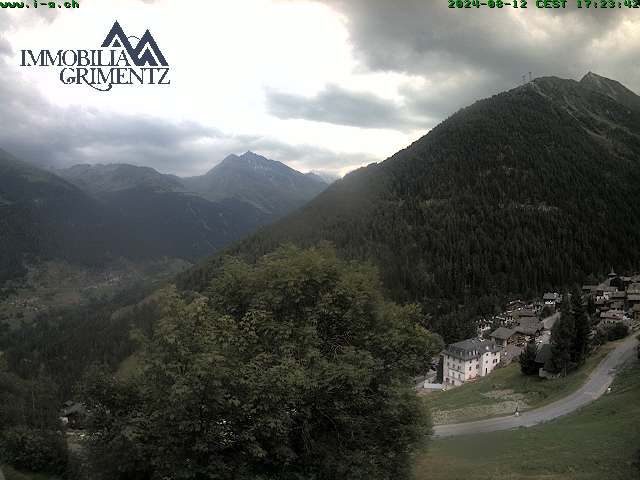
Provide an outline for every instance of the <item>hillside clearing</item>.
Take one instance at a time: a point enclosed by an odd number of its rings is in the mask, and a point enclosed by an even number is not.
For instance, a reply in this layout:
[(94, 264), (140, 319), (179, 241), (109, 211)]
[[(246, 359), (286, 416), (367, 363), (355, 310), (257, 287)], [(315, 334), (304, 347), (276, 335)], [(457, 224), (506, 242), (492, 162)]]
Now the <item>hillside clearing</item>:
[(600, 347), (587, 361), (583, 367), (564, 378), (549, 380), (521, 375), (519, 364), (515, 362), (505, 368), (497, 369), (490, 375), (479, 380), (451, 390), (424, 395), (425, 402), (432, 412), (433, 422), (437, 425), (470, 421), (512, 414), (517, 407), (521, 412), (545, 405), (570, 394), (582, 386), (593, 370), (618, 343), (614, 342)]
[(436, 440), (430, 444), (429, 449), (417, 461), (415, 470), (416, 480), (462, 479), (469, 480), (530, 480), (534, 479), (557, 480), (611, 480), (637, 478), (640, 473), (639, 465), (640, 419), (640, 367), (636, 362), (619, 374), (610, 393), (580, 411), (547, 424), (525, 429), (495, 432), (482, 435)]

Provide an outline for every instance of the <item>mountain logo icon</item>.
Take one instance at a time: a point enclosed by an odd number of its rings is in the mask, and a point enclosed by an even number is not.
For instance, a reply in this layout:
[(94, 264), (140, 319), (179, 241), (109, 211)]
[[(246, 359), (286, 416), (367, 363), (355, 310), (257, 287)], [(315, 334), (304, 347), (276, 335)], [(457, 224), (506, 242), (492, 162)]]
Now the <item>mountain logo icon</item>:
[[(117, 20), (100, 47), (105, 48), (124, 48), (134, 65), (140, 67), (148, 66), (153, 67), (163, 66), (168, 68), (168, 63), (163, 55), (150, 31), (146, 30), (141, 39), (134, 36), (127, 36)], [(134, 39), (138, 41), (135, 46), (131, 43), (130, 39)]]

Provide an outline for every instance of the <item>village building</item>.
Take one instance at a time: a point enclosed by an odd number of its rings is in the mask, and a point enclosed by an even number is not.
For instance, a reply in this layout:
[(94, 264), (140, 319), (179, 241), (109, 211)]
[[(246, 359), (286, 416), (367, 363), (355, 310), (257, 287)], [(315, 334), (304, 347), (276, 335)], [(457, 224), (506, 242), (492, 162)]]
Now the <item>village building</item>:
[(632, 309), (637, 306), (640, 305), (640, 294), (632, 294), (628, 296), (627, 301), (629, 308)]
[(509, 344), (515, 341), (516, 330), (504, 327), (500, 327), (490, 334), (490, 338), (500, 347), (505, 348)]
[(610, 294), (609, 299), (614, 301), (616, 300), (620, 300), (624, 301), (627, 297), (627, 293), (624, 291), (615, 291)]
[(640, 321), (640, 304), (635, 304), (632, 310), (633, 318), (636, 321)]
[(522, 318), (518, 324), (514, 329), (518, 335), (518, 343), (525, 343), (532, 338), (537, 336), (543, 331), (544, 327), (543, 323), (536, 318)]
[(600, 318), (602, 324), (610, 324), (622, 322), (624, 321), (624, 312), (621, 310), (608, 310), (601, 313)]
[(82, 428), (87, 416), (87, 411), (83, 404), (71, 401), (66, 401), (60, 413), (60, 418), (63, 424), (71, 428)]
[(506, 309), (508, 311), (514, 311), (520, 309), (525, 308), (527, 304), (524, 301), (520, 300), (515, 300), (508, 303)]
[(488, 375), (499, 364), (501, 348), (492, 341), (474, 339), (464, 340), (464, 341), (448, 345), (443, 354), (443, 378), (445, 386), (458, 386), (468, 381), (473, 380)]
[(543, 299), (543, 306), (546, 311), (555, 312), (558, 305), (562, 300), (561, 294), (549, 292), (544, 294)]
[(610, 311), (611, 310), (625, 310), (625, 303), (626, 302), (617, 300), (615, 301), (610, 301), (608, 305)]
[(633, 283), (628, 286), (626, 291), (628, 296), (633, 295), (640, 295), (640, 283)]
[(614, 286), (607, 285), (607, 281), (605, 283), (598, 286), (596, 291), (596, 295), (599, 297), (605, 297), (603, 298), (609, 299), (610, 295), (618, 291), (618, 288)]

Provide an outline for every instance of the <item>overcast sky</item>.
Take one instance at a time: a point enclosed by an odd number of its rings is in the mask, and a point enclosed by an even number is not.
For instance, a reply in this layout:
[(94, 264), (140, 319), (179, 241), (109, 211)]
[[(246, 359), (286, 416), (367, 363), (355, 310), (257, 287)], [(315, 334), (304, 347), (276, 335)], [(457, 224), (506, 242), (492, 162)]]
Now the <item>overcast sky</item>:
[[(292, 0), (146, 0), (80, 0), (79, 10), (0, 10), (0, 147), (33, 162), (58, 167), (81, 163), (123, 162), (151, 166), (165, 173), (188, 175), (204, 173), (229, 154), (252, 150), (303, 171), (316, 170), (344, 173), (360, 165), (384, 159), (419, 138), (462, 106), (519, 84), (523, 74), (550, 75), (578, 79), (589, 70), (619, 80), (636, 91), (640, 91), (640, 67), (635, 54), (640, 36), (640, 13), (634, 9), (610, 10), (539, 10), (529, 1), (529, 9), (448, 9), (446, 0), (327, 0), (320, 2)], [(171, 86), (115, 86), (109, 93), (98, 92), (85, 85), (63, 85), (58, 79), (59, 69), (20, 68), (20, 49), (89, 49), (99, 47), (116, 19), (128, 35), (140, 36), (149, 28), (170, 65)]]

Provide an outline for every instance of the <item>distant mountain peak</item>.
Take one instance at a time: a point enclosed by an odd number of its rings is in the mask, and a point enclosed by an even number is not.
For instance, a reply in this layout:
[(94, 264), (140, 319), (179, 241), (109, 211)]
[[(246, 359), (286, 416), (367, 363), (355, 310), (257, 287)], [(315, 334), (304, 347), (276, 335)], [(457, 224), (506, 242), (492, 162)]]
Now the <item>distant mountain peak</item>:
[(315, 170), (313, 170), (306, 173), (305, 175), (310, 178), (316, 179), (318, 181), (325, 183), (329, 185), (336, 181), (341, 177), (338, 175), (333, 173)]
[(266, 158), (254, 152), (249, 150), (243, 154), (242, 153), (241, 158), (256, 158), (254, 157), (261, 158)]
[(256, 206), (270, 215), (281, 216), (301, 206), (327, 187), (324, 182), (310, 178), (281, 162), (269, 159), (252, 151), (248, 151), (240, 155), (233, 154), (229, 155), (206, 174), (202, 176), (183, 179), (189, 189), (211, 200), (219, 200), (223, 198), (238, 198)]

